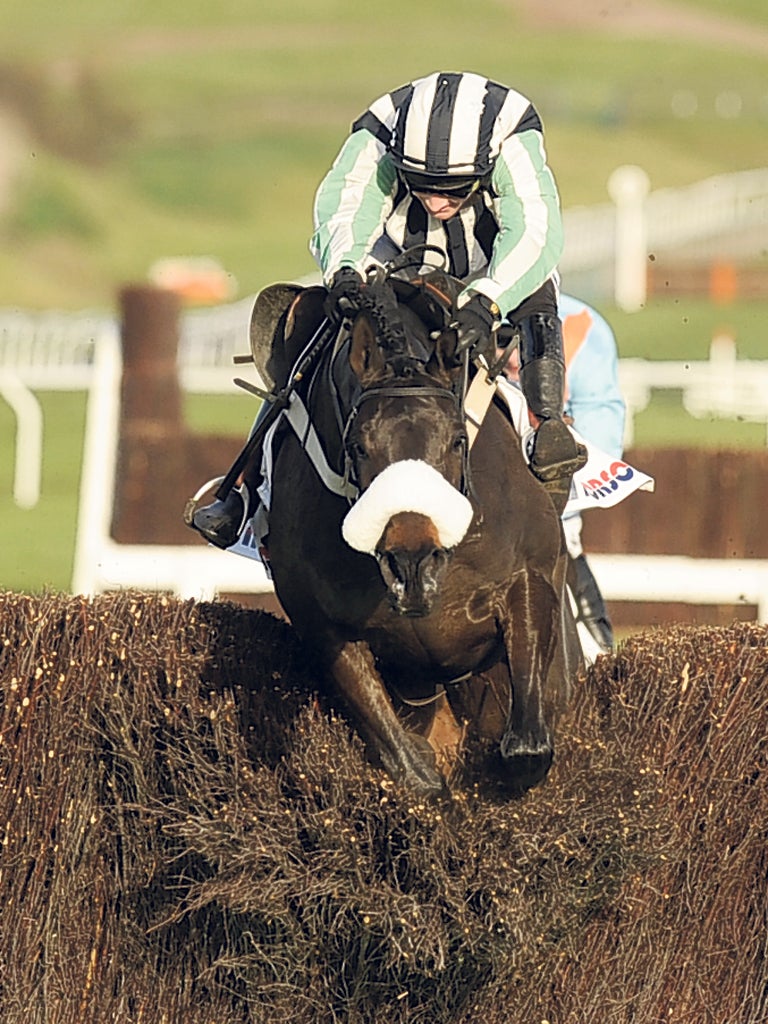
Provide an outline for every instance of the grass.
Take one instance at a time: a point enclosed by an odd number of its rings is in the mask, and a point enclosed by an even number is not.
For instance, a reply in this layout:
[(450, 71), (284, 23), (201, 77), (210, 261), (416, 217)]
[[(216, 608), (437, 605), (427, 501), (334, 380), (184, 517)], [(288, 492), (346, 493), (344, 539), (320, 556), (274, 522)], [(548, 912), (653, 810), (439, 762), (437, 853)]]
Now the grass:
[(648, 407), (634, 418), (635, 437), (633, 447), (640, 448), (663, 448), (667, 447), (725, 449), (760, 449), (766, 446), (766, 425), (762, 424), (712, 418), (700, 419), (692, 417), (683, 409), (681, 393), (669, 390), (655, 392)]
[(651, 299), (643, 310), (635, 313), (627, 313), (610, 306), (602, 310), (614, 329), (621, 356), (666, 360), (707, 359), (713, 336), (725, 332), (735, 337), (738, 354), (741, 358), (760, 359), (766, 358), (765, 326), (768, 321), (768, 301), (740, 300), (730, 305), (717, 305), (697, 297)]
[[(501, 0), (479, 0), (469, 12), (464, 2), (427, 0), (415, 7), (396, 0), (384, 7), (300, 3), (289, 6), (231, 0), (219, 6), (78, 1), (63, 8), (49, 0), (37, 0), (0, 16), (0, 93), (8, 96), (28, 135), (11, 204), (0, 219), (0, 305), (111, 308), (119, 284), (146, 276), (148, 267), (161, 256), (212, 255), (221, 261), (247, 295), (273, 280), (305, 273), (313, 267), (307, 251), (313, 192), (336, 152), (352, 119), (379, 93), (435, 67), (474, 67), (515, 86), (534, 99), (545, 120), (549, 152), (566, 206), (607, 201), (606, 181), (617, 163), (643, 164), (655, 188), (687, 184), (713, 174), (764, 165), (766, 57), (674, 36), (629, 39), (620, 35), (541, 27)], [(707, 0), (706, 9), (762, 26), (766, 15), (758, 3)], [(715, 99), (724, 89), (740, 93), (742, 114), (730, 120), (714, 115)], [(683, 89), (697, 95), (698, 113), (684, 121), (671, 115), (672, 98)]]
[(71, 582), (76, 527), (80, 470), (86, 404), (85, 395), (54, 392), (39, 394), (45, 425), (41, 497), (38, 505), (30, 510), (19, 509), (13, 501), (13, 468), (15, 464), (15, 423), (9, 408), (0, 402), (0, 511), (3, 523), (3, 542), (0, 548), (0, 589), (38, 592), (47, 587), (56, 590), (68, 590)]

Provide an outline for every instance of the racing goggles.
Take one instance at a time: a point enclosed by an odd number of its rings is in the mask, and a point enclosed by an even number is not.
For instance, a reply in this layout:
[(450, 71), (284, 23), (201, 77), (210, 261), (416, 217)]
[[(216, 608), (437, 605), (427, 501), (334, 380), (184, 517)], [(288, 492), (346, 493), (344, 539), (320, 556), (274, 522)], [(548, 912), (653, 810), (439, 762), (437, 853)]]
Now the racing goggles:
[(413, 193), (417, 193), (443, 196), (458, 199), (466, 199), (479, 189), (481, 180), (477, 177), (447, 176), (440, 177), (409, 171), (400, 171), (401, 177), (407, 188)]

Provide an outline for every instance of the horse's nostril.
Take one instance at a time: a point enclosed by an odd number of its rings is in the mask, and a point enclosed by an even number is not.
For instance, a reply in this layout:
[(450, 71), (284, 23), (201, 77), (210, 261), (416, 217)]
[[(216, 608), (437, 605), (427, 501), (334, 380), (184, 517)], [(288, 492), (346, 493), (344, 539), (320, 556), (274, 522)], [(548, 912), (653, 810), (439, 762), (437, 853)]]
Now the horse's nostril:
[(382, 577), (387, 587), (399, 601), (408, 593), (414, 599), (424, 599), (435, 594), (444, 570), (448, 563), (450, 555), (445, 549), (432, 547), (417, 552), (400, 549), (392, 549), (379, 552), (377, 556)]
[(448, 559), (448, 554), (446, 550), (442, 548), (437, 548), (430, 554), (430, 560), (432, 563), (434, 568), (438, 569), (446, 563)]
[(383, 569), (385, 578), (389, 577), (390, 581), (406, 586), (411, 586), (418, 580), (419, 568), (424, 560), (417, 554), (398, 549), (385, 552)]
[(392, 579), (397, 581), (404, 582), (406, 578), (405, 574), (402, 570), (402, 566), (400, 557), (398, 553), (393, 551), (389, 551), (385, 553), (384, 558), (388, 572)]

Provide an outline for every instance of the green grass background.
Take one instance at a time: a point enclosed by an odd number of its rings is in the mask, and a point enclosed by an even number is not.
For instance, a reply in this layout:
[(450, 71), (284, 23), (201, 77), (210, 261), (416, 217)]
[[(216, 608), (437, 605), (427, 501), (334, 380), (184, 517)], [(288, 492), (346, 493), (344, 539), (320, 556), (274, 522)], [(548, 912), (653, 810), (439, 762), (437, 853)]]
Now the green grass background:
[[(520, 3), (490, 0), (354, 5), (333, 0), (199, 2), (195, 0), (72, 0), (67, 4), (33, 0), (0, 8), (0, 145), (15, 158), (13, 188), (0, 198), (0, 308), (113, 309), (120, 284), (144, 279), (153, 261), (166, 256), (214, 256), (236, 278), (241, 296), (314, 269), (307, 249), (313, 193), (355, 116), (385, 90), (436, 68), (475, 69), (517, 87), (535, 101), (545, 121), (548, 148), (565, 206), (607, 202), (606, 181), (618, 163), (640, 163), (656, 188), (685, 185), (712, 175), (764, 166), (768, 117), (768, 47), (736, 48), (667, 29), (654, 36), (543, 27)], [(70, 582), (84, 411), (83, 396), (44, 394), (46, 433), (42, 501), (34, 511), (17, 510), (11, 498), (14, 422), (10, 411), (0, 402), (0, 586), (24, 590), (66, 589)], [(718, 308), (702, 300), (664, 299), (631, 316), (606, 307), (624, 356), (705, 359), (711, 334), (724, 325), (734, 330), (741, 356), (764, 358), (767, 303), (753, 302)], [(659, 396), (636, 423), (636, 444), (763, 445), (765, 429), (755, 424), (694, 421), (680, 414), (679, 396)], [(192, 426), (241, 432), (252, 418), (250, 400), (234, 396), (189, 400), (188, 417)], [(727, 18), (768, 35), (768, 7), (763, 0), (675, 0), (677, 9)], [(684, 120), (672, 116), (672, 99), (681, 90), (697, 96), (697, 113)], [(715, 114), (715, 101), (722, 92), (739, 93), (741, 116), (726, 119)]]
[[(211, 255), (222, 261), (247, 295), (271, 281), (313, 269), (307, 246), (314, 189), (336, 153), (349, 124), (376, 95), (435, 67), (476, 69), (515, 86), (535, 100), (545, 121), (548, 148), (565, 206), (607, 201), (606, 180), (620, 162), (644, 165), (655, 188), (687, 184), (717, 173), (762, 166), (765, 162), (768, 53), (698, 42), (686, 31), (660, 30), (656, 36), (545, 28), (515, 0), (430, 0), (353, 5), (339, 0), (225, 0), (217, 4), (175, 0), (73, 0), (63, 6), (48, 0), (3, 5), (0, 15), (0, 95), (19, 120), (25, 133), (16, 194), (0, 225), (0, 305), (78, 308), (112, 305), (117, 283), (142, 277), (160, 256)], [(680, 9), (726, 16), (758, 31), (768, 31), (768, 9), (762, 0), (675, 0)], [(671, 115), (672, 98), (681, 91), (694, 92), (699, 103), (696, 115), (683, 121)], [(715, 115), (715, 98), (725, 91), (740, 93), (742, 115), (729, 119)]]

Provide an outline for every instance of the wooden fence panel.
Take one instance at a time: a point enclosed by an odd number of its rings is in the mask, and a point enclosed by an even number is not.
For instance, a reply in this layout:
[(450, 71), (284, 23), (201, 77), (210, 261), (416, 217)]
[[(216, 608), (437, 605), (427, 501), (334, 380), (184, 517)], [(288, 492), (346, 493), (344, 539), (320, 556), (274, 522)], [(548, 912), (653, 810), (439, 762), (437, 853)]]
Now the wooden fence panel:
[[(731, 558), (760, 559), (768, 557), (768, 529), (765, 521), (768, 508), (768, 451), (747, 451), (691, 449), (637, 449), (626, 452), (627, 461), (655, 477), (655, 493), (639, 492), (612, 509), (585, 513), (582, 539), (586, 553), (686, 555), (697, 558)], [(757, 610), (745, 605), (720, 605), (660, 604), (625, 602), (608, 607), (616, 628), (646, 626), (674, 622), (725, 625), (735, 620), (754, 620)]]

